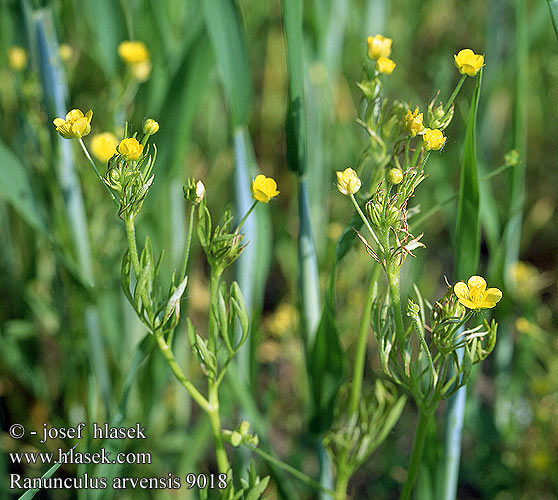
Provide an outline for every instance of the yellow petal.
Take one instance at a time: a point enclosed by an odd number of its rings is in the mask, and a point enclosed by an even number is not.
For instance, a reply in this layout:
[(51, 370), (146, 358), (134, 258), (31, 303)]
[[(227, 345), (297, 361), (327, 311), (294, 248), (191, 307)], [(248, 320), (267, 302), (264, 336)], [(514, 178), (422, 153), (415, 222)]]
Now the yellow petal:
[(502, 291), (497, 288), (489, 288), (486, 292), (487, 295), (485, 300), (488, 301), (496, 303), (500, 301), (502, 297)]
[(78, 109), (73, 109), (66, 114), (66, 121), (73, 122), (83, 117), (84, 117), (84, 115), (82, 111)]
[(468, 283), (469, 289), (474, 288), (479, 290), (480, 291), (484, 292), (486, 288), (487, 284), (485, 280), (480, 276), (475, 275), (470, 278), (469, 277)]
[(479, 306), (472, 301), (468, 299), (459, 297), (459, 302), (469, 309), (477, 309)]
[(56, 118), (53, 120), (53, 124), (57, 127), (61, 126), (62, 125), (67, 122), (64, 119), (60, 118)]
[(87, 119), (90, 124), (93, 115), (93, 111), (90, 109), (85, 115), (85, 116)]
[(454, 285), (454, 292), (459, 299), (468, 300), (469, 294), (469, 290), (467, 286), (464, 282), (459, 282)]

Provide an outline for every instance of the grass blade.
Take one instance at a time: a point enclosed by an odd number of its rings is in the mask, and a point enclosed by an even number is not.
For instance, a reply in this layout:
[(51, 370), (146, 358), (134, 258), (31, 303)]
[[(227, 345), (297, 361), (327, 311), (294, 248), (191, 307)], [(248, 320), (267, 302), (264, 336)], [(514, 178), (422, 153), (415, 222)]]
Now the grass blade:
[(551, 19), (552, 23), (557, 39), (558, 39), (558, 0), (548, 0), (548, 5)]
[[(482, 68), (477, 77), (477, 81), (469, 112), (461, 171), (461, 177), (459, 194), (455, 251), (455, 280), (465, 280), (477, 273), (480, 250), (480, 207), (477, 162), (477, 141), (476, 132), (478, 107), (482, 80)], [(444, 459), (442, 466), (441, 498), (445, 500), (456, 499), (461, 447), (461, 437), (466, 401), (467, 387), (464, 386), (448, 400), (448, 406), (446, 414), (446, 429), (444, 449)], [(462, 356), (462, 351), (457, 354)]]

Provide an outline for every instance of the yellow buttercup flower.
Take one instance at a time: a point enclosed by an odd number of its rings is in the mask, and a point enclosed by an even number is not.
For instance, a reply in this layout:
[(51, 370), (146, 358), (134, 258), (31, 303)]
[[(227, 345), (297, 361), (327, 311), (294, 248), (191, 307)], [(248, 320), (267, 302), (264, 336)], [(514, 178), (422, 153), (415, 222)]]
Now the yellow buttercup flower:
[(457, 67), (461, 74), (466, 74), (469, 76), (475, 76), (484, 64), (484, 56), (475, 54), (471, 49), (464, 49), (454, 56), (455, 63)]
[(392, 39), (384, 37), (378, 33), (377, 35), (373, 37), (371, 36), (367, 37), (368, 55), (370, 59), (378, 59), (383, 56), (384, 57), (390, 57), (391, 51)]
[(260, 174), (252, 181), (251, 186), (252, 197), (256, 200), (264, 203), (268, 203), (271, 199), (279, 194), (277, 187), (276, 181), (272, 178), (268, 178), (264, 175)]
[(463, 282), (459, 282), (454, 285), (454, 292), (458, 298), (459, 302), (467, 308), (476, 310), (486, 308), (491, 308), (495, 307), (496, 303), (500, 301), (502, 297), (502, 292), (497, 288), (491, 288), (487, 289), (487, 282), (480, 276), (472, 276), (466, 284)]
[(72, 139), (74, 138), (79, 139), (88, 134), (91, 130), (91, 125), (90, 125), (93, 113), (91, 109), (84, 115), (82, 111), (78, 109), (74, 109), (66, 114), (65, 119), (59, 118), (54, 119), (53, 122), (57, 130), (64, 139)]
[(132, 65), (145, 62), (149, 60), (150, 56), (149, 52), (146, 46), (143, 42), (139, 41), (122, 41), (118, 47), (118, 53), (121, 59), (127, 64)]
[(396, 66), (395, 62), (389, 58), (384, 56), (380, 56), (377, 61), (376, 64), (376, 70), (381, 73), (390, 74), (392, 73)]
[(418, 114), (418, 106), (412, 114), (409, 109), (404, 119), (404, 129), (408, 132), (411, 137), (413, 137), (420, 133), (424, 130), (423, 119), (423, 113)]
[(117, 153), (116, 148), (118, 144), (118, 140), (114, 134), (110, 132), (104, 132), (93, 136), (91, 142), (91, 150), (93, 154), (97, 159), (103, 163), (107, 163), (111, 157)]
[(351, 168), (349, 167), (343, 171), (336, 171), (337, 179), (337, 187), (340, 192), (345, 195), (348, 196), (352, 195), (359, 191), (361, 185), (361, 181), (356, 172)]
[(62, 61), (64, 62), (68, 62), (72, 59), (73, 55), (73, 50), (71, 46), (67, 44), (61, 44), (59, 47), (59, 55)]
[(17, 46), (13, 46), (8, 49), (8, 61), (11, 68), (17, 71), (23, 70), (27, 65), (28, 60), (28, 56), (26, 50), (21, 47)]
[(438, 150), (442, 148), (445, 143), (447, 138), (443, 134), (440, 130), (436, 129), (432, 130), (433, 129), (425, 128), (423, 134), (423, 139), (424, 145), (427, 150)]
[(132, 75), (138, 82), (143, 83), (149, 79), (152, 67), (151, 62), (148, 60), (145, 61), (129, 65), (129, 68)]
[(137, 161), (141, 157), (143, 149), (143, 145), (138, 142), (136, 138), (127, 138), (122, 140), (118, 146), (118, 152), (127, 160)]

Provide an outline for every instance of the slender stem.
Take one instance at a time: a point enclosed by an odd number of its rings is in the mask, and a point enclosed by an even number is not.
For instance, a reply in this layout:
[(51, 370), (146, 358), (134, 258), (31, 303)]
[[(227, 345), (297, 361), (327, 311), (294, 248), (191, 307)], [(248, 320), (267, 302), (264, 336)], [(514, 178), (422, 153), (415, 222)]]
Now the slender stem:
[(383, 250), (382, 246), (378, 238), (370, 225), (368, 221), (357, 202), (355, 196), (354, 198), (354, 194), (351, 194), (350, 197), (356, 209), (367, 228), (380, 248)]
[(379, 265), (374, 264), (371, 275), (363, 311), (362, 312), (358, 333), (354, 364), (353, 378), (351, 383), (349, 405), (349, 416), (358, 413), (358, 406), (361, 395), (362, 384), (364, 371), (364, 366), (366, 354), (366, 348), (370, 319), (372, 305), (377, 293), (377, 283), (380, 269)]
[(83, 141), (82, 138), (79, 138), (79, 142), (84, 153), (91, 164), (93, 168), (101, 183), (104, 187), (117, 207), (120, 207), (120, 205), (116, 198), (108, 186), (107, 186), (99, 172)]
[(343, 467), (339, 467), (337, 473), (334, 495), (335, 500), (345, 500), (347, 497), (347, 492), (349, 477), (349, 473)]
[(409, 149), (411, 137), (408, 137), (405, 142), (404, 157), (404, 170), (406, 170), (409, 166)]
[(141, 267), (140, 265), (135, 234), (135, 226), (132, 218), (125, 218), (125, 225), (127, 237), (128, 244), (132, 265), (136, 278), (138, 278), (141, 271)]
[(401, 306), (399, 273), (390, 269), (388, 272), (388, 279), (392, 303), (392, 307), (394, 312), (396, 328), (396, 334), (400, 347), (403, 346), (405, 339), (405, 331), (403, 319)]
[(459, 81), (444, 108), (444, 115), (448, 112), (450, 108), (458, 94), (467, 76), (468, 75), (464, 74)]
[(218, 298), (219, 282), (223, 271), (218, 268), (211, 268), (210, 287), (210, 299), (209, 324), (208, 347), (211, 352), (215, 352), (215, 348), (217, 339), (217, 327), (212, 308), (218, 304)]
[(235, 234), (238, 234), (241, 228), (245, 222), (248, 217), (254, 209), (258, 203), (257, 199), (251, 206), (250, 208), (241, 220), (238, 225), (238, 226), (235, 231)]
[(423, 409), (419, 408), (418, 420), (410, 459), (407, 473), (407, 477), (399, 500), (410, 500), (413, 487), (417, 477), (419, 470), (428, 429), (430, 414)]
[(178, 364), (170, 347), (165, 340), (162, 332), (159, 330), (154, 333), (160, 351), (167, 362), (169, 367), (177, 379), (204, 411), (210, 414), (211, 410), (209, 402), (187, 378)]
[(287, 472), (309, 486), (317, 490), (327, 494), (333, 496), (334, 492), (328, 488), (324, 487), (319, 483), (292, 466), (283, 462), (270, 454), (256, 447), (246, 444), (251, 450), (260, 456), (265, 460), (273, 464), (279, 468)]
[(210, 421), (214, 443), (216, 453), (217, 465), (220, 473), (229, 474), (230, 466), (225, 449), (221, 433), (221, 427), (219, 410), (218, 385), (212, 379), (208, 379), (208, 387), (209, 407), (207, 411)]
[(187, 270), (187, 266), (189, 258), (193, 230), (194, 220), (194, 216), (196, 205), (194, 204), (190, 204), (189, 211), (189, 215), (188, 230), (187, 234), (185, 251), (184, 260), (180, 276), (182, 280), (185, 278)]

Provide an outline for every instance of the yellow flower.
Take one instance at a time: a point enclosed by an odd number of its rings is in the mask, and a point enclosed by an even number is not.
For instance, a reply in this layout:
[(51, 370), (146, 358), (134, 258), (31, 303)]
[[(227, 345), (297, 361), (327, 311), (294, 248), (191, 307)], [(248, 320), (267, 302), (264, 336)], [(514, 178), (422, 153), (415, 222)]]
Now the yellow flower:
[(146, 46), (143, 42), (139, 41), (122, 41), (118, 47), (118, 53), (121, 59), (127, 64), (132, 65), (143, 62), (148, 61), (150, 56), (148, 50)]
[(404, 119), (404, 127), (411, 137), (413, 137), (420, 133), (424, 130), (423, 119), (423, 113), (418, 114), (418, 106), (412, 114), (409, 109)]
[(378, 59), (382, 56), (386, 58), (390, 56), (391, 52), (392, 39), (384, 37), (378, 33), (377, 35), (373, 37), (371, 36), (367, 37), (368, 55), (370, 59)]
[(502, 292), (496, 288), (492, 288), (486, 289), (487, 283), (481, 276), (473, 276), (469, 279), (467, 285), (463, 282), (459, 282), (454, 285), (454, 292), (458, 298), (459, 302), (467, 308), (476, 310), (486, 308), (492, 308), (502, 299)]
[(457, 67), (461, 74), (466, 74), (470, 76), (475, 76), (484, 64), (484, 56), (475, 54), (471, 49), (464, 49), (454, 56), (455, 63)]
[(159, 123), (153, 119), (148, 118), (145, 122), (143, 128), (144, 133), (149, 135), (153, 135), (158, 132), (159, 128)]
[(276, 181), (272, 178), (268, 178), (264, 175), (260, 174), (252, 181), (251, 186), (252, 197), (256, 200), (264, 203), (268, 203), (271, 199), (279, 194), (277, 187)]
[(21, 47), (17, 46), (13, 46), (8, 49), (8, 61), (11, 68), (17, 71), (21, 71), (27, 66), (28, 58), (26, 50)]
[(446, 138), (440, 130), (436, 129), (432, 130), (428, 128), (426, 128), (423, 133), (423, 137), (424, 145), (427, 150), (438, 150), (442, 148), (446, 141)]
[(79, 139), (88, 134), (92, 130), (90, 125), (93, 113), (91, 109), (84, 115), (82, 111), (78, 109), (74, 109), (66, 114), (65, 119), (59, 118), (54, 119), (53, 122), (57, 130), (64, 139), (72, 139), (74, 138)]
[(114, 134), (110, 132), (104, 132), (93, 136), (91, 142), (91, 150), (93, 154), (97, 159), (103, 163), (107, 163), (110, 158), (117, 153), (116, 148), (118, 144), (118, 140)]
[(122, 140), (118, 146), (118, 151), (126, 160), (130, 160), (134, 161), (140, 159), (143, 149), (143, 145), (138, 142), (135, 138), (127, 138)]
[(349, 196), (354, 194), (359, 191), (361, 185), (361, 181), (356, 172), (351, 168), (349, 167), (343, 171), (336, 171), (337, 179), (337, 187), (339, 191), (344, 195)]
[(380, 56), (377, 61), (376, 64), (376, 70), (381, 73), (390, 74), (392, 73), (396, 66), (396, 63), (392, 60), (387, 57), (383, 56)]
[(67, 44), (61, 44), (59, 47), (59, 55), (62, 61), (64, 62), (68, 62), (72, 59), (73, 55), (73, 50), (71, 46)]
[(142, 83), (148, 80), (150, 75), (152, 66), (150, 61), (148, 60), (142, 62), (136, 63), (129, 66), (131, 74), (138, 82)]

